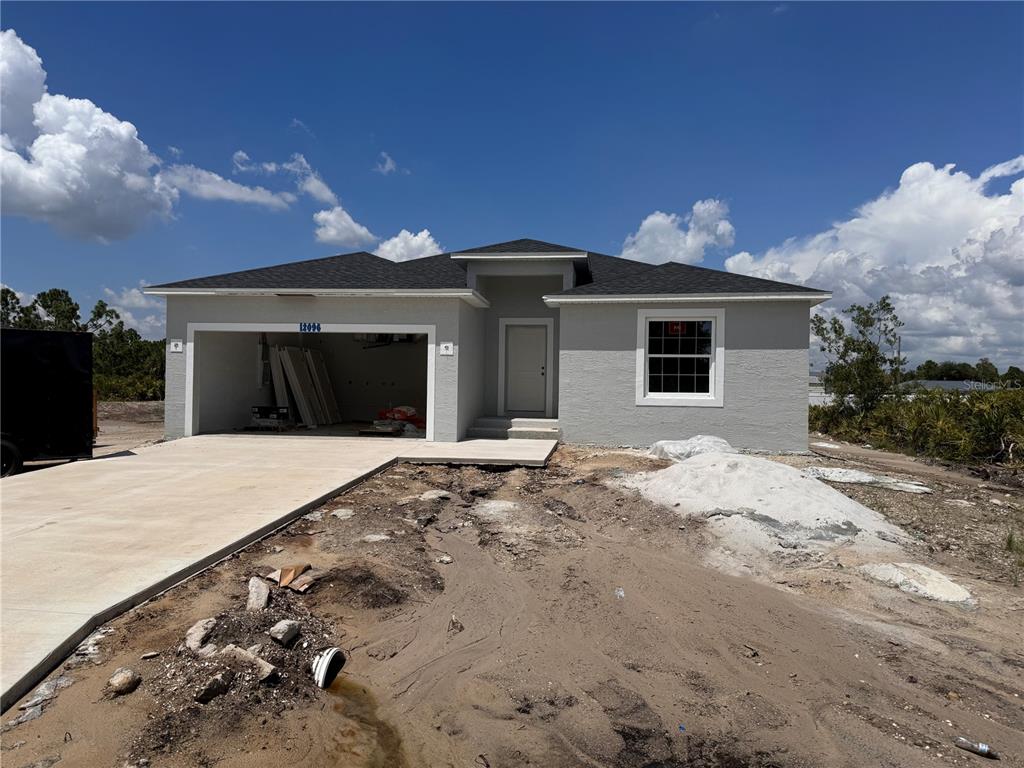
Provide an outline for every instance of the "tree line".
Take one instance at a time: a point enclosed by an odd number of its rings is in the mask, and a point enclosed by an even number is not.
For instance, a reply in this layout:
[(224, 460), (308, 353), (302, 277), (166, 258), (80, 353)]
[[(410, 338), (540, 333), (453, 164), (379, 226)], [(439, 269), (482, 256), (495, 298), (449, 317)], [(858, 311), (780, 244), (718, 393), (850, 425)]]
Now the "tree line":
[(3, 286), (0, 298), (0, 327), (9, 328), (87, 332), (93, 333), (93, 379), (98, 398), (102, 400), (162, 400), (164, 396), (165, 342), (144, 339), (135, 329), (126, 327), (118, 312), (102, 300), (97, 301), (87, 319), (82, 318), (80, 307), (67, 290), (56, 288), (41, 292), (25, 305), (13, 290)]
[[(811, 319), (811, 328), (828, 360), (822, 383), (834, 399), (827, 405), (810, 407), (810, 427), (844, 439), (866, 441), (877, 446), (963, 462), (987, 461), (1020, 464), (1024, 458), (1024, 377), (1019, 366), (1009, 366), (1003, 374), (985, 357), (976, 364), (926, 361), (908, 374), (903, 369), (907, 361), (899, 354), (899, 330), (903, 325), (889, 296), (867, 305), (854, 304), (843, 311), (845, 318), (816, 315)], [(988, 391), (929, 391), (900, 386), (909, 379), (971, 380), (1003, 385)]]

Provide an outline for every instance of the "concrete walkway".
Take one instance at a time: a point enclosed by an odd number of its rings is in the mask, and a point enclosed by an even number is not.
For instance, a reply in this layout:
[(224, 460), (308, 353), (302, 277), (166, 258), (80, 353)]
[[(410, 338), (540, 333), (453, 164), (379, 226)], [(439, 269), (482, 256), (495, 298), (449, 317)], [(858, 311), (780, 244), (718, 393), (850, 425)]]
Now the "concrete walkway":
[(271, 435), (211, 435), (184, 439), (139, 449), (134, 455), (73, 463), (0, 480), (0, 686), (2, 690), (0, 709), (5, 711), (67, 656), (95, 627), (275, 529), (332, 496), (396, 461), (544, 465), (555, 446), (554, 441), (514, 440), (474, 440), (457, 443), (429, 443), (419, 440)]

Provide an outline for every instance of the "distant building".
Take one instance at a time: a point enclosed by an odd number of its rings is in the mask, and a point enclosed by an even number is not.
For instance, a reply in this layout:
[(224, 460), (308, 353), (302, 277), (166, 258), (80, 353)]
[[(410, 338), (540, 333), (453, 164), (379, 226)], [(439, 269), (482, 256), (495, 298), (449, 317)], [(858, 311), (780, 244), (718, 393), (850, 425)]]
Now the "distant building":
[(902, 383), (901, 388), (905, 390), (921, 389), (932, 390), (955, 391), (967, 392), (968, 391), (993, 391), (1000, 388), (996, 384), (974, 381), (921, 380), (911, 380)]

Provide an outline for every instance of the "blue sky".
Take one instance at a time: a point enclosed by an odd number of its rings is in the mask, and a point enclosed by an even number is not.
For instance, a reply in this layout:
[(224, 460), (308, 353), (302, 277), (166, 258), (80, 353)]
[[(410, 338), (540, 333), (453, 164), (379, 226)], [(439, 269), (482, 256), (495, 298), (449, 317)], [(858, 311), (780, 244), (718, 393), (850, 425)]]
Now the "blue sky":
[[(37, 52), (51, 93), (86, 100), (137, 129), (139, 138), (165, 167), (185, 164), (270, 193), (294, 192), (294, 173), (235, 171), (231, 156), (242, 149), (254, 163), (283, 163), (299, 152), (353, 220), (377, 237), (357, 247), (316, 241), (313, 217), (326, 204), (306, 194), (279, 206), (207, 199), (182, 190), (167, 210), (138, 215), (129, 235), (101, 243), (84, 231), (61, 235), (47, 215), (5, 208), (2, 235), (2, 281), (27, 294), (60, 284), (86, 303), (132, 286), (377, 246), (405, 228), (452, 250), (524, 235), (654, 261), (667, 257), (721, 268), (735, 254), (747, 254), (729, 268), (799, 280), (846, 279), (828, 270), (792, 267), (807, 255), (784, 250), (789, 237), (805, 243), (830, 232), (843, 244), (835, 223), (856, 219), (855, 209), (902, 188), (901, 174), (916, 164), (930, 162), (935, 182), (979, 175), (1024, 153), (1024, 4), (500, 4), (288, 4), (4, 4), (3, 27)], [(1021, 176), (1011, 169), (990, 179), (974, 196), (1018, 210), (1010, 185)], [(717, 203), (710, 217), (732, 229), (694, 240), (693, 205), (701, 200)], [(998, 354), (1015, 340), (996, 330), (985, 344), (943, 348), (948, 355)], [(950, 243), (975, 231), (967, 221), (931, 261), (949, 267)], [(395, 161), (394, 173), (376, 172), (383, 151)], [(870, 252), (878, 268), (909, 266)], [(872, 288), (859, 284), (849, 298), (868, 296)], [(985, 331), (979, 327), (961, 329), (966, 340)], [(642, 224), (656, 211), (669, 219)], [(908, 265), (921, 274), (927, 258)], [(1019, 301), (1012, 274), (1006, 286)]]

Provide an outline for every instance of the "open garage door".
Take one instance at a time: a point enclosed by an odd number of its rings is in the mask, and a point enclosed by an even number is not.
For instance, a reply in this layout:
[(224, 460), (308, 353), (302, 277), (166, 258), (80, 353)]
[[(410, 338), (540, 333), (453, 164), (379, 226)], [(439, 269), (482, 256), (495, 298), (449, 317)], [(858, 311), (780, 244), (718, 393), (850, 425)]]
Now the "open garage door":
[(295, 326), (248, 326), (236, 329), (204, 328), (190, 326), (187, 368), (186, 423), (192, 434), (273, 429), (294, 434), (361, 435), (432, 438), (433, 423), (432, 327), (362, 328), (350, 332), (312, 324), (319, 332), (294, 332)]

